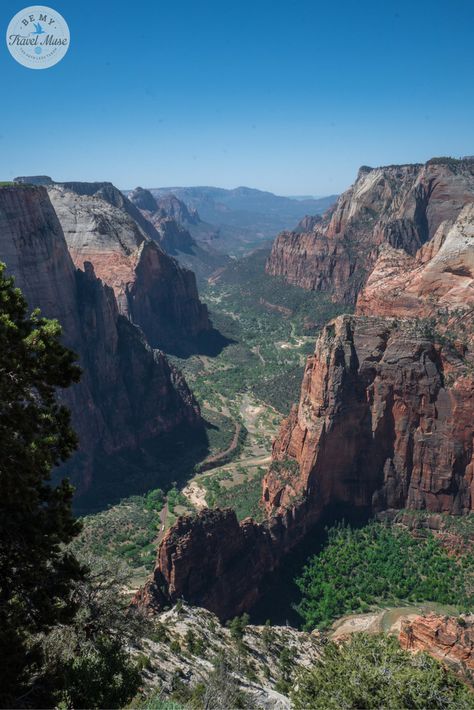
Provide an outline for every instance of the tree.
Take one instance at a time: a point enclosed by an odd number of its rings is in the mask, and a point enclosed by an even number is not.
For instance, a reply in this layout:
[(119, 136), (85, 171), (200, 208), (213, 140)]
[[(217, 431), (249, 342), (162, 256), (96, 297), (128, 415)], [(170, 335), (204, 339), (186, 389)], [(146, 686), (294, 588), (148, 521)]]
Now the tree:
[(382, 708), (397, 710), (401, 708), (429, 708), (433, 710), (442, 710), (450, 708), (466, 709), (474, 707), (474, 694), (451, 672), (425, 653), (411, 654), (401, 648), (396, 638), (383, 635), (371, 635), (360, 633), (352, 635), (348, 641), (340, 645), (330, 642), (325, 645), (320, 659), (312, 669), (302, 671), (297, 678), (294, 688), (290, 696), (296, 710), (314, 709), (331, 710), (363, 708), (367, 710)]
[(52, 468), (69, 457), (76, 447), (76, 437), (70, 426), (69, 411), (56, 401), (56, 388), (64, 388), (79, 380), (80, 371), (75, 362), (75, 355), (60, 343), (61, 329), (57, 321), (42, 318), (38, 310), (28, 316), (26, 301), (12, 279), (5, 276), (5, 266), (0, 264), (0, 593), (0, 701), (7, 706), (19, 701), (18, 696), (29, 688), (29, 677), (38, 662), (37, 649), (31, 640), (34, 635), (71, 618), (75, 608), (68, 597), (72, 581), (82, 578), (83, 571), (73, 556), (63, 549), (81, 529), (71, 513), (72, 488), (66, 480), (54, 486), (49, 482)]
[(0, 707), (71, 707), (121, 707), (135, 694), (140, 678), (136, 665), (130, 661), (124, 645), (133, 636), (134, 622), (121, 606), (124, 579), (119, 570), (89, 560), (79, 561), (67, 547), (82, 527), (73, 517), (71, 507), (73, 489), (65, 479), (55, 486), (51, 481), (52, 469), (70, 456), (76, 447), (77, 439), (70, 425), (70, 413), (57, 400), (57, 390), (78, 381), (80, 374), (75, 355), (60, 343), (61, 329), (57, 321), (44, 319), (37, 310), (28, 316), (26, 301), (12, 279), (5, 276), (5, 267), (0, 263), (0, 658)]
[(54, 701), (54, 705), (62, 707), (113, 708), (123, 707), (137, 692), (141, 679), (139, 667), (144, 655), (138, 658), (138, 664), (132, 661), (126, 649), (127, 645), (139, 645), (142, 632), (148, 625), (147, 621), (139, 611), (130, 606), (122, 591), (129, 584), (131, 575), (125, 565), (89, 556), (81, 560), (88, 571), (83, 580), (73, 583), (72, 595), (77, 611), (71, 623), (56, 626), (41, 638), (43, 653), (43, 694)]

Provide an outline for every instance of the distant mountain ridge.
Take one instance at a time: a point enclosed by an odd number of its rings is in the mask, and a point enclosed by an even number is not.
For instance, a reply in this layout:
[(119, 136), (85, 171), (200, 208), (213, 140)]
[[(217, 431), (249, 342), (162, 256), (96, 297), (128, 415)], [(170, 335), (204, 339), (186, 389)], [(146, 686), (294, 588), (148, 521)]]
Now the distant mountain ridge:
[[(241, 255), (274, 238), (276, 234), (285, 229), (291, 229), (307, 215), (322, 214), (335, 203), (337, 195), (314, 199), (304, 199), (279, 196), (269, 192), (243, 186), (231, 189), (208, 186), (148, 188), (148, 192), (159, 202), (172, 195), (186, 205), (193, 219), (183, 223), (197, 242), (212, 241), (214, 249), (235, 256)], [(124, 193), (130, 196), (131, 190)]]

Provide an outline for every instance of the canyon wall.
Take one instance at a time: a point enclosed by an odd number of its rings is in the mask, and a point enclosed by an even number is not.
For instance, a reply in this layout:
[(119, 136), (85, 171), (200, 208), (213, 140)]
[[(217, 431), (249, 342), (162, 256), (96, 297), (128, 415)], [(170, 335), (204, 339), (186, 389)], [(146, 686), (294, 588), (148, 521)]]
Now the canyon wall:
[(307, 224), (312, 228), (305, 232), (299, 226), (295, 232), (282, 232), (275, 241), (267, 264), (267, 273), (285, 278), (288, 282), (309, 290), (326, 291), (332, 293), (335, 299), (350, 304), (354, 303), (377, 259), (381, 245), (386, 244), (412, 255), (434, 236), (441, 223), (445, 221), (453, 222), (466, 203), (474, 201), (474, 160), (435, 159), (425, 164), (405, 165), (376, 168), (362, 167), (354, 184), (340, 196), (335, 206), (326, 213), (321, 221)]
[(373, 317), (341, 316), (326, 326), (316, 344), (315, 354), (308, 358), (299, 403), (284, 422), (273, 447), (273, 462), (263, 481), (262, 504), (269, 515), (262, 525), (248, 519), (239, 524), (233, 511), (203, 511), (195, 518), (180, 519), (160, 543), (154, 577), (138, 600), (156, 608), (181, 598), (207, 608), (224, 619), (250, 608), (259, 597), (265, 576), (277, 567), (284, 555), (307, 536), (328, 506), (344, 505), (374, 512), (406, 508), (461, 514), (474, 510), (474, 385), (471, 373), (472, 363), (451, 344), (440, 346), (435, 337), (420, 324)]
[(425, 616), (419, 616), (403, 622), (399, 637), (402, 648), (414, 652), (425, 651), (438, 660), (444, 662), (462, 674), (472, 685), (474, 670), (474, 619), (471, 615), (466, 618), (453, 618), (432, 614)]
[[(194, 521), (180, 522), (162, 539), (153, 580), (148, 586), (146, 600), (172, 601), (184, 596), (226, 618), (249, 608), (260, 595), (265, 575), (276, 568), (284, 555), (308, 535), (327, 509), (337, 506), (388, 515), (406, 507), (436, 513), (464, 514), (474, 510), (474, 327), (473, 315), (474, 215), (474, 161), (432, 161), (424, 166), (401, 166), (374, 170), (362, 168), (355, 186), (341, 197), (334, 210), (320, 222), (304, 221), (301, 227), (312, 226), (312, 233), (297, 232), (278, 238), (268, 268), (282, 245), (294, 244), (296, 259), (290, 280), (309, 288), (327, 288), (337, 297), (352, 301), (358, 296), (356, 316), (340, 316), (327, 324), (317, 339), (314, 354), (307, 359), (299, 400), (282, 426), (273, 446), (272, 463), (264, 478), (261, 504), (268, 516), (260, 526), (249, 519), (238, 525), (234, 515), (230, 533), (219, 512), (206, 519), (204, 536), (201, 515)], [(363, 291), (362, 258), (365, 266), (375, 265)], [(196, 561), (206, 559), (204, 578)], [(322, 248), (330, 243), (332, 263)], [(233, 575), (247, 569), (243, 580)], [(314, 248), (323, 257), (314, 259)]]
[[(150, 191), (142, 188), (137, 188), (128, 194), (130, 202), (140, 211), (143, 218), (153, 225), (155, 232), (154, 239), (166, 253), (176, 258), (181, 265), (193, 271), (198, 279), (205, 281), (214, 271), (228, 264), (230, 260), (228, 256), (216, 250), (210, 242), (208, 228), (200, 219), (196, 210), (189, 209), (183, 202), (170, 193), (155, 198)], [(195, 239), (190, 232), (191, 228), (201, 237)]]
[(263, 495), (267, 511), (278, 514), (299, 498), (314, 499), (316, 506), (339, 502), (368, 507), (374, 511), (404, 507), (456, 514), (466, 513), (473, 509), (474, 381), (472, 377), (473, 360), (449, 341), (443, 346), (424, 323), (372, 317), (341, 316), (326, 326), (318, 339), (314, 355), (308, 359), (303, 379), (299, 404), (283, 423), (273, 448), (274, 464), (266, 476)]
[(77, 353), (83, 373), (80, 383), (64, 391), (60, 396), (72, 412), (73, 425), (79, 436), (80, 452), (75, 458), (80, 469), (80, 486), (83, 491), (100, 472), (95, 466), (95, 456), (99, 453), (111, 454), (117, 452), (137, 449), (142, 442), (161, 435), (184, 423), (200, 428), (201, 423), (198, 406), (180, 373), (172, 367), (161, 353), (150, 348), (139, 330), (120, 314), (113, 290), (98, 279), (90, 262), (85, 261), (84, 270), (76, 269), (69, 253), (61, 226), (45, 187), (18, 186), (0, 188), (0, 259), (6, 263), (8, 272), (14, 275), (16, 283), (23, 291), (31, 308), (39, 307), (45, 316), (58, 319), (62, 326), (64, 343)]
[(467, 311), (474, 309), (474, 202), (469, 202), (459, 213), (454, 221), (446, 220), (441, 223), (431, 240), (411, 256), (388, 245), (383, 247), (364, 288), (357, 298), (356, 313), (370, 315), (388, 315), (404, 317), (433, 317), (438, 321), (458, 315), (468, 320)]
[[(140, 326), (151, 346), (178, 354), (186, 354), (196, 350), (199, 338), (212, 330), (206, 307), (199, 299), (194, 274), (181, 266), (159, 247), (161, 237), (153, 226), (127, 198), (109, 183), (64, 183), (48, 186), (48, 193), (62, 227), (74, 264), (81, 269), (87, 260), (93, 264), (97, 276), (113, 288), (120, 312), (132, 322)], [(168, 229), (178, 228), (174, 222)]]

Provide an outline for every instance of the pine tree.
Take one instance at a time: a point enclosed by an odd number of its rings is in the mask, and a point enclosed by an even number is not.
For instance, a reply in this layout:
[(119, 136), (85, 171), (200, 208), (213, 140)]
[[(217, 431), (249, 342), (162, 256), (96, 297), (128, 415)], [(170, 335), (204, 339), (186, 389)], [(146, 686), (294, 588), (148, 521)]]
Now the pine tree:
[(70, 456), (76, 446), (76, 437), (71, 428), (69, 411), (56, 401), (57, 388), (65, 388), (79, 380), (80, 371), (75, 362), (76, 356), (60, 343), (61, 328), (57, 321), (44, 319), (37, 310), (29, 316), (26, 302), (20, 290), (15, 288), (13, 279), (5, 276), (5, 266), (0, 263), (0, 658), (0, 704), (4, 707), (28, 704), (40, 658), (34, 635), (46, 631), (56, 624), (67, 622), (75, 612), (70, 593), (72, 583), (82, 577), (83, 571), (76, 559), (63, 548), (79, 531), (80, 527), (71, 513), (72, 487), (65, 481), (53, 486), (50, 479), (52, 469)]

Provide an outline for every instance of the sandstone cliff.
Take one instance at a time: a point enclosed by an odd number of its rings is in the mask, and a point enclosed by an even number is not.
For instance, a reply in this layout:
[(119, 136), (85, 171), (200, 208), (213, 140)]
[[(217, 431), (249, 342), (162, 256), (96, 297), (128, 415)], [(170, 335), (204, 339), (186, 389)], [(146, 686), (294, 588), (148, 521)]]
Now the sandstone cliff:
[(336, 501), (366, 506), (375, 511), (403, 507), (460, 514), (474, 509), (473, 488), (474, 460), (473, 440), (474, 384), (471, 372), (472, 361), (448, 342), (442, 346), (433, 332), (422, 323), (389, 319), (342, 316), (325, 327), (317, 342), (314, 356), (308, 359), (302, 385), (300, 401), (283, 424), (273, 452), (276, 463), (266, 476), (264, 487), (264, 499), (269, 512), (285, 510), (295, 498), (304, 497), (318, 507)]
[(402, 648), (413, 652), (426, 651), (437, 659), (446, 663), (463, 674), (472, 684), (474, 676), (474, 618), (470, 616), (466, 618), (451, 618), (431, 614), (426, 616), (421, 616), (405, 621), (402, 625), (399, 637)]
[(82, 489), (87, 488), (93, 476), (101, 476), (95, 464), (96, 455), (137, 449), (142, 442), (160, 435), (185, 422), (200, 427), (199, 409), (184, 380), (160, 352), (152, 350), (146, 343), (140, 331), (119, 313), (113, 291), (96, 277), (92, 264), (86, 261), (84, 271), (75, 268), (69, 253), (61, 226), (44, 187), (0, 187), (0, 256), (24, 293), (31, 307), (39, 307), (45, 316), (57, 318), (63, 327), (64, 343), (78, 354), (83, 371), (81, 382), (62, 393), (62, 399), (72, 409), (73, 424), (80, 438), (80, 454), (76, 455)]
[(227, 256), (215, 250), (207, 238), (198, 240), (193, 237), (189, 230), (194, 227), (200, 234), (203, 227), (206, 235), (205, 228), (196, 210), (189, 209), (184, 203), (172, 194), (168, 194), (154, 197), (150, 191), (139, 187), (129, 194), (130, 202), (139, 209), (143, 217), (152, 224), (155, 229), (155, 234), (154, 238), (164, 251), (178, 260), (180, 264), (193, 271), (198, 279), (204, 280), (216, 270), (226, 265), (230, 261)]
[(48, 186), (49, 195), (62, 227), (75, 265), (81, 269), (87, 260), (92, 263), (98, 277), (113, 288), (120, 312), (132, 322), (140, 326), (151, 346), (180, 354), (196, 351), (198, 338), (211, 330), (207, 309), (199, 300), (194, 274), (181, 267), (158, 246), (159, 237), (152, 224), (148, 222), (134, 205), (109, 183), (65, 183)]
[(260, 596), (265, 575), (275, 569), (286, 554), (309, 533), (329, 506), (339, 505), (374, 513), (389, 509), (411, 508), (458, 514), (474, 510), (474, 417), (474, 386), (470, 356), (446, 341), (442, 344), (427, 324), (393, 319), (341, 316), (325, 327), (306, 366), (299, 403), (284, 422), (273, 448), (273, 462), (263, 482), (263, 501), (269, 518), (260, 526), (248, 518), (239, 525), (232, 511), (203, 511), (194, 519), (180, 519), (160, 543), (154, 577), (139, 601), (158, 608), (181, 597), (205, 607), (226, 618), (251, 607)]
[(443, 221), (435, 232), (433, 239), (426, 244), (413, 256), (387, 245), (383, 247), (363, 291), (358, 296), (356, 312), (369, 315), (417, 316), (436, 317), (457, 313), (467, 315), (467, 311), (474, 308), (474, 203), (468, 203), (460, 212), (453, 223), (449, 220)]
[(466, 203), (474, 201), (474, 160), (435, 159), (425, 164), (406, 165), (375, 168), (361, 167), (354, 185), (341, 195), (334, 207), (326, 213), (321, 222), (309, 223), (310, 231), (282, 232), (275, 241), (267, 265), (267, 273), (282, 276), (289, 282), (306, 289), (331, 292), (337, 300), (354, 303), (376, 260), (381, 245), (386, 244), (412, 255), (435, 234), (443, 221), (452, 224)]
[[(267, 268), (306, 288), (331, 289), (335, 296), (353, 302), (364, 282), (369, 267), (376, 266), (357, 302), (358, 316), (340, 316), (323, 329), (307, 362), (298, 403), (287, 417), (273, 446), (273, 462), (264, 479), (262, 502), (269, 516), (261, 526), (249, 520), (239, 524), (222, 513), (176, 525), (161, 542), (154, 578), (146, 594), (158, 604), (184, 596), (226, 617), (250, 607), (259, 596), (265, 574), (275, 569), (284, 555), (296, 546), (332, 506), (386, 515), (404, 508), (459, 515), (474, 510), (474, 376), (473, 269), (474, 161), (432, 161), (424, 166), (403, 166), (361, 171), (356, 183), (321, 222), (304, 221), (313, 231), (280, 235), (275, 244)], [(203, 578), (195, 557), (206, 560)], [(241, 577), (242, 561), (247, 572)]]

